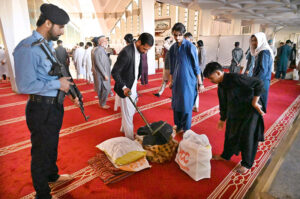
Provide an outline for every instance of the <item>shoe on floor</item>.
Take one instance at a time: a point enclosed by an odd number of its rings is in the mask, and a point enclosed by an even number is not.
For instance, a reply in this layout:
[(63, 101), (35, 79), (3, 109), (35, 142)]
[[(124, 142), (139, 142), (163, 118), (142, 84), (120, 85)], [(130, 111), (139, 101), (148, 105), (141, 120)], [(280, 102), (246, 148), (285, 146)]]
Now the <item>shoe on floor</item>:
[(111, 107), (107, 105), (105, 105), (100, 107), (103, 109), (109, 109)]
[(160, 94), (158, 93), (153, 93), (154, 96), (159, 97), (160, 97)]

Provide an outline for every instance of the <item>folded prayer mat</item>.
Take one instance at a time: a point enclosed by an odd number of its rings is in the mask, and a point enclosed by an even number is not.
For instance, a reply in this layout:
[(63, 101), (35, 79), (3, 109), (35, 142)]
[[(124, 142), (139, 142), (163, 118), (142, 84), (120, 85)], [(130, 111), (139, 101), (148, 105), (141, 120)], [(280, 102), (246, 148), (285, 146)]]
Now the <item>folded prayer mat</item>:
[(105, 153), (101, 151), (94, 157), (89, 160), (88, 162), (89, 164), (96, 173), (99, 174), (100, 179), (106, 184), (114, 183), (123, 179), (135, 173), (133, 172), (124, 171), (115, 167), (114, 166), (107, 157)]

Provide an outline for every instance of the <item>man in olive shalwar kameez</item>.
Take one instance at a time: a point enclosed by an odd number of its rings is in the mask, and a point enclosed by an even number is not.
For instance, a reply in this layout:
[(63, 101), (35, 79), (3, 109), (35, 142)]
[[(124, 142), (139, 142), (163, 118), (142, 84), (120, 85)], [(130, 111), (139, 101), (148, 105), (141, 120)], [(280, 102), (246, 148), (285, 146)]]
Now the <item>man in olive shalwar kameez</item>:
[(224, 149), (222, 155), (214, 155), (212, 159), (219, 160), (229, 160), (234, 154), (237, 155), (241, 152), (242, 158), (241, 164), (236, 169), (237, 172), (244, 173), (253, 165), (259, 141), (264, 141), (264, 124), (263, 117), (264, 113), (262, 110), (260, 96), (264, 88), (263, 85), (263, 81), (257, 78), (247, 76), (235, 73), (224, 73), (221, 65), (216, 62), (212, 62), (206, 65), (204, 72), (204, 76), (211, 80), (211, 82), (218, 84), (218, 93), (220, 108), (220, 115), (221, 117), (218, 123), (218, 129), (222, 130), (226, 121), (226, 129), (225, 134)]

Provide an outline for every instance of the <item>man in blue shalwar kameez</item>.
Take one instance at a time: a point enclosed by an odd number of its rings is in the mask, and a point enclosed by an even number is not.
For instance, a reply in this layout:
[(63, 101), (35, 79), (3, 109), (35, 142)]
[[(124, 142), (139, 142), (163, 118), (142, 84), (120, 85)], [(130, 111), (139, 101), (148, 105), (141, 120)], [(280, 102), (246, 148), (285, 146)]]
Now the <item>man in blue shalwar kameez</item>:
[(285, 45), (281, 47), (278, 54), (279, 60), (277, 63), (277, 67), (276, 71), (275, 78), (279, 79), (280, 78), (285, 79), (287, 69), (288, 65), (288, 60), (289, 60), (292, 49), (291, 46), (291, 41), (289, 40), (287, 40)]
[(174, 122), (176, 126), (176, 132), (178, 133), (183, 132), (191, 128), (191, 124), (192, 114), (192, 110), (197, 94), (197, 90), (203, 91), (204, 87), (200, 74), (200, 68), (198, 65), (198, 57), (196, 47), (190, 42), (184, 39), (183, 36), (186, 30), (184, 25), (181, 23), (176, 23), (172, 29), (172, 33), (176, 42), (170, 49), (170, 71), (171, 81), (170, 88), (172, 88), (172, 107), (174, 115)]

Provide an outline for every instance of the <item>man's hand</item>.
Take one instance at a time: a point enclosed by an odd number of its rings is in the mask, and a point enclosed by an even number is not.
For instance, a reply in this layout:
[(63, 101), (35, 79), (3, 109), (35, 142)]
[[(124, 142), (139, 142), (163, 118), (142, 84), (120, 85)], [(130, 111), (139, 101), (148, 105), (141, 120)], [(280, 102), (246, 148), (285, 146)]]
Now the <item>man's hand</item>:
[(95, 68), (93, 66), (91, 70), (93, 74), (96, 74)]
[(252, 103), (252, 106), (257, 110), (260, 115), (264, 116), (265, 113), (263, 112), (261, 108), (263, 107), (257, 102), (256, 103)]
[(257, 110), (260, 115), (264, 116), (265, 113), (263, 112), (261, 108), (263, 107), (258, 103), (259, 99), (259, 96), (254, 96), (253, 100), (252, 101), (252, 106)]
[(202, 84), (198, 84), (198, 92), (203, 93), (205, 89), (204, 85)]
[(128, 94), (132, 91), (128, 88), (126, 88), (122, 91), (124, 91), (124, 95), (127, 97), (130, 95)]
[(106, 75), (105, 77), (105, 81), (108, 81), (109, 79)]
[(69, 81), (71, 78), (72, 77), (62, 77), (59, 79), (60, 83), (60, 90), (65, 92), (66, 93), (69, 91), (70, 87), (70, 85), (74, 85), (75, 84)]
[(219, 120), (218, 123), (218, 127), (217, 125), (218, 130), (222, 130), (224, 127), (225, 121)]
[(70, 94), (69, 96), (70, 100), (74, 103), (76, 107), (79, 107), (80, 106), (78, 97), (77, 97), (74, 99)]

